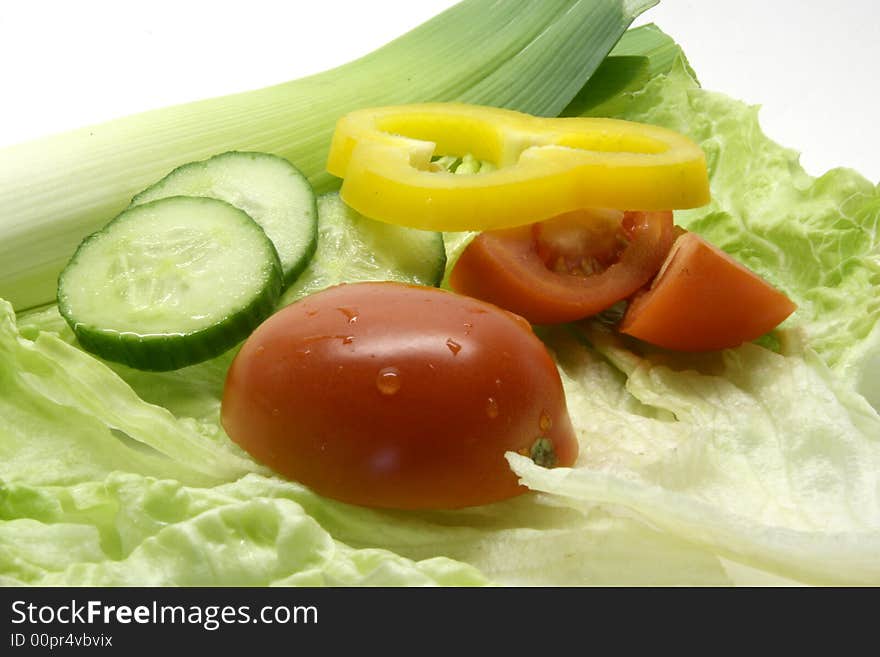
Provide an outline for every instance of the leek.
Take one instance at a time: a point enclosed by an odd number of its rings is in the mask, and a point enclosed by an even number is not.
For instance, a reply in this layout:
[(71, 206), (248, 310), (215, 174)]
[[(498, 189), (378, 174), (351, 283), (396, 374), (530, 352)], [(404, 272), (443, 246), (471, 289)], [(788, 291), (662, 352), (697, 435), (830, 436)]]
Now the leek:
[(562, 112), (562, 116), (617, 116), (623, 112), (631, 94), (643, 88), (648, 81), (658, 75), (668, 73), (679, 58), (695, 82), (696, 76), (681, 48), (673, 39), (651, 23), (627, 31), (584, 86)]
[(648, 77), (653, 79), (656, 75), (669, 73), (677, 59), (682, 60), (689, 75), (696, 81), (696, 74), (690, 66), (682, 49), (671, 37), (653, 24), (647, 24), (629, 30), (623, 35), (609, 55), (613, 57), (634, 56), (646, 57), (648, 65)]
[(570, 102), (637, 15), (657, 0), (556, 0), (545, 2), (526, 0), (466, 0), (360, 60), (326, 72), (268, 88), (147, 112), (0, 150), (0, 292), (18, 311), (54, 301), (57, 275), (82, 238), (100, 227), (127, 205), (132, 196), (180, 164), (230, 150), (266, 151), (286, 157), (306, 174), (319, 193), (332, 188), (334, 181), (324, 170), (325, 157), (336, 118), (359, 107), (417, 102), (455, 100), (506, 107), (540, 115), (556, 115)]

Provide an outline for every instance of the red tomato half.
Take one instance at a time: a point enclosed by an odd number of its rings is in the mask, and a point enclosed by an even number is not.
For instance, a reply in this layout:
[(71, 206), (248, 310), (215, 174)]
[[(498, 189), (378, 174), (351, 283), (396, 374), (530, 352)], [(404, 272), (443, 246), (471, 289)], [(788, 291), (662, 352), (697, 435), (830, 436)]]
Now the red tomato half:
[(683, 351), (706, 351), (732, 347), (757, 338), (773, 329), (795, 310), (796, 306), (781, 292), (725, 253), (693, 233), (686, 233), (677, 239), (664, 265), (650, 289), (635, 298), (628, 308), (619, 328), (622, 332), (665, 348)]
[(392, 283), (364, 283), (337, 286), (308, 297), (274, 314), (246, 341), (228, 373), (222, 407), (222, 423), (230, 437), (256, 458), (284, 476), (300, 481), (326, 496), (361, 505), (398, 508), (455, 508), (493, 502), (525, 492), (503, 456), (508, 450), (530, 455), (544, 465), (571, 465), (578, 451), (557, 369), (551, 357), (523, 319), (483, 302), (436, 289)]

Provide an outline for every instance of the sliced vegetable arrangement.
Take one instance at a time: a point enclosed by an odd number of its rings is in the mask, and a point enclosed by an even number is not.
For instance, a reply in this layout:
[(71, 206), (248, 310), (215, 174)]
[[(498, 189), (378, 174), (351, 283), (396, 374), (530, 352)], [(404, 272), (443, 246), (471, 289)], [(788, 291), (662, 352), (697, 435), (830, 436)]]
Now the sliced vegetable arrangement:
[[(252, 153), (209, 157), (230, 149), (260, 149), (259, 138), (210, 136), (211, 149), (155, 161), (124, 184), (130, 194), (149, 188), (114, 220), (127, 199), (94, 199), (88, 222), (61, 216), (63, 242), (90, 234), (60, 280), (58, 305), (16, 315), (9, 303), (0, 307), (0, 411), (0, 582), (12, 584), (581, 584), (880, 583), (880, 428), (879, 405), (880, 310), (874, 273), (879, 246), (877, 188), (845, 169), (814, 180), (801, 170), (793, 154), (763, 137), (752, 109), (699, 88), (678, 47), (654, 27), (629, 31), (599, 67), (634, 11), (632, 2), (485, 3), (470, 0), (380, 54), (428, 39), (432, 66), (417, 57), (385, 60), (402, 79), (424, 69), (450, 88), (368, 91), (378, 56), (332, 74), (363, 74), (360, 83), (338, 86), (337, 114), (381, 105), (362, 144), (342, 147), (348, 162), (387, 180), (353, 187), (380, 199), (354, 210), (336, 193), (315, 197), (289, 167), (301, 167), (321, 193), (329, 184), (316, 162), (330, 152), (328, 116), (308, 127), (325, 141), (264, 148), (287, 158)], [(607, 181), (621, 196), (547, 197), (564, 188), (594, 136), (565, 143), (564, 129), (542, 146), (533, 134), (494, 152), (485, 120), (461, 130), (463, 116), (511, 117), (461, 103), (498, 104), (536, 115), (604, 113), (606, 130), (595, 158), (642, 159), (656, 133), (707, 154), (702, 171), (664, 184), (662, 208), (649, 204), (650, 185), (626, 199), (624, 182), (637, 172), (618, 171)], [(489, 190), (499, 215), (478, 223), (479, 211), (443, 224), (458, 198), (500, 181), (510, 199), (518, 198), (517, 163), (531, 152), (562, 184), (518, 206)], [(45, 298), (43, 275), (60, 250), (28, 270), (0, 274), (0, 290), (14, 289), (19, 309)], [(273, 316), (252, 332), (226, 330), (260, 288), (263, 274), (274, 281)], [(435, 58), (447, 42), (467, 53), (452, 67), (463, 81), (444, 77)], [(381, 124), (393, 104), (430, 101), (430, 117), (404, 107), (391, 123)], [(100, 360), (82, 350), (92, 335), (113, 346)], [(444, 190), (435, 215), (423, 212), (426, 188)], [(219, 326), (229, 349), (201, 339)], [(493, 304), (430, 287), (442, 282)], [(178, 371), (137, 370), (161, 360)], [(219, 356), (194, 362), (205, 343)], [(544, 121), (516, 118), (514, 132)], [(486, 232), (439, 234), (449, 226)], [(479, 32), (506, 19), (510, 29)], [(389, 165), (404, 152), (416, 158)]]
[[(182, 166), (134, 198), (131, 208), (84, 241), (59, 279), (59, 309), (86, 350), (144, 371), (174, 369), (216, 357), (237, 344), (268, 316), (278, 299), (283, 275), (294, 287), (286, 301), (298, 301), (272, 316), (248, 338), (227, 372), (221, 412), (224, 431), (262, 464), (329, 497), (354, 504), (403, 509), (452, 509), (496, 502), (524, 493), (504, 457), (508, 451), (526, 455), (543, 467), (572, 466), (578, 451), (556, 366), (528, 323), (558, 323), (591, 317), (632, 296), (654, 279), (651, 289), (630, 302), (621, 330), (666, 347), (694, 350), (728, 347), (761, 336), (794, 310), (789, 300), (742, 266), (689, 233), (675, 241), (672, 211), (576, 209), (546, 221), (478, 235), (460, 256), (449, 279), (454, 290), (491, 301), (493, 305), (438, 290), (389, 282), (349, 284), (356, 276), (398, 278), (411, 267), (429, 283), (439, 284), (447, 261), (442, 236), (417, 227), (467, 226), (524, 221), (517, 201), (533, 196), (535, 180), (546, 188), (545, 205), (559, 208), (554, 199), (589, 206), (624, 197), (626, 207), (674, 202), (688, 205), (707, 195), (703, 153), (682, 136), (623, 121), (543, 121), (490, 107), (441, 104), (363, 111), (340, 120), (328, 161), (332, 171), (376, 171), (396, 159), (385, 180), (347, 176), (340, 196), (326, 195), (318, 207), (323, 244), (313, 265), (316, 205), (310, 185), (291, 164), (271, 155), (233, 152)], [(380, 221), (359, 220), (343, 199), (352, 198)], [(562, 169), (540, 152), (564, 145)], [(372, 269), (384, 249), (395, 259)], [(448, 153), (464, 150), (470, 154), (447, 163)], [(608, 170), (619, 188), (608, 196)], [(488, 171), (468, 163), (493, 159)], [(698, 308), (702, 321), (693, 321), (686, 308)], [(491, 199), (517, 209), (506, 215)], [(447, 204), (434, 204), (442, 187)], [(566, 183), (547, 184), (559, 172)], [(578, 196), (564, 191), (574, 182)]]

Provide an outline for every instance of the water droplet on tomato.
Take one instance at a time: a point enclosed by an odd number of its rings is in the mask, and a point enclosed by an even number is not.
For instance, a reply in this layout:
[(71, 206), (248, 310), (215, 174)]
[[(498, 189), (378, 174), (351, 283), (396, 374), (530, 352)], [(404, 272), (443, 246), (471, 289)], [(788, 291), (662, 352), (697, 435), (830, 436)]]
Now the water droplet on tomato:
[(306, 316), (309, 317), (313, 317), (317, 315), (318, 314), (318, 310), (312, 309), (306, 311)]
[(399, 391), (401, 386), (400, 374), (396, 367), (385, 367), (379, 371), (376, 380), (376, 384), (377, 388), (381, 394), (388, 396), (394, 395)]
[(338, 309), (347, 319), (349, 324), (353, 324), (357, 322), (359, 316), (357, 310), (352, 309), (343, 307), (339, 307)]
[(446, 345), (449, 349), (453, 355), (457, 355), (461, 350), (461, 345), (452, 339), (450, 338), (446, 340)]
[(542, 433), (547, 433), (552, 427), (553, 423), (551, 417), (544, 409), (541, 413), (539, 420), (539, 428)]
[(497, 418), (499, 414), (499, 408), (497, 400), (492, 397), (487, 398), (486, 412), (487, 416), (491, 419)]
[(355, 340), (354, 336), (345, 336), (342, 340), (342, 344), (350, 344)]
[(280, 409), (278, 408), (273, 408), (271, 412), (272, 415), (275, 416), (279, 416), (280, 414)]
[(255, 350), (255, 355), (260, 356), (258, 355), (262, 355), (265, 351), (265, 346), (263, 345), (258, 345)]

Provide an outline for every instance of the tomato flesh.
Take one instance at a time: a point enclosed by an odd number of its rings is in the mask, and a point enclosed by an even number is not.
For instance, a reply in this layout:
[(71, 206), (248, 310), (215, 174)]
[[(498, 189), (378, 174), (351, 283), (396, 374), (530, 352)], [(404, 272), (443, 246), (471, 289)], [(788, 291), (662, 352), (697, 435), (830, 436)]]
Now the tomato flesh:
[(694, 233), (686, 233), (676, 240), (667, 260), (650, 289), (636, 297), (630, 305), (619, 327), (621, 332), (665, 348), (683, 351), (706, 351), (733, 347), (761, 336), (773, 329), (797, 308), (785, 295), (725, 253)]
[(599, 228), (595, 214), (586, 218), (588, 229), (579, 236), (571, 217), (560, 217), (562, 225), (554, 220), (548, 223), (480, 234), (468, 246), (457, 262), (450, 278), (451, 286), (458, 292), (491, 302), (518, 314), (536, 324), (562, 323), (594, 315), (629, 297), (651, 280), (660, 268), (672, 244), (674, 237), (672, 212), (620, 212), (617, 225), (608, 226), (607, 217), (599, 217)]
[(230, 437), (264, 465), (329, 497), (361, 505), (407, 509), (456, 508), (493, 502), (525, 492), (503, 456), (508, 450), (534, 456), (548, 465), (571, 465), (577, 456), (577, 442), (566, 409), (561, 382), (553, 360), (525, 320), (484, 302), (435, 289), (386, 282), (341, 285), (310, 296), (274, 314), (246, 341), (228, 373), (222, 407), (222, 423)]

